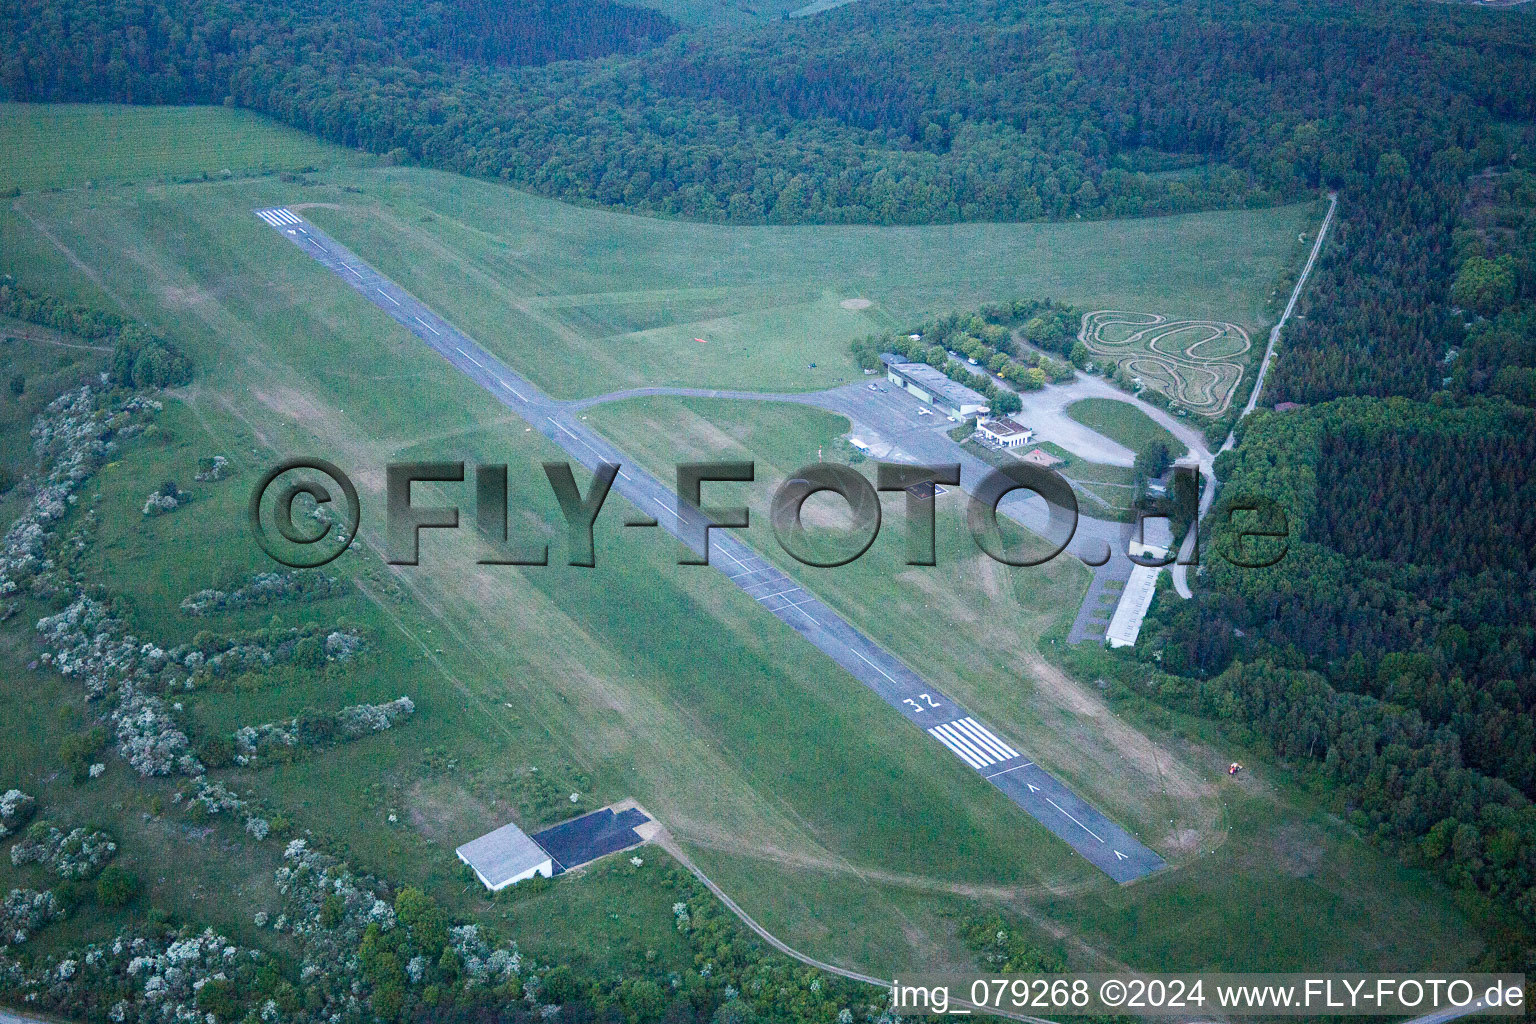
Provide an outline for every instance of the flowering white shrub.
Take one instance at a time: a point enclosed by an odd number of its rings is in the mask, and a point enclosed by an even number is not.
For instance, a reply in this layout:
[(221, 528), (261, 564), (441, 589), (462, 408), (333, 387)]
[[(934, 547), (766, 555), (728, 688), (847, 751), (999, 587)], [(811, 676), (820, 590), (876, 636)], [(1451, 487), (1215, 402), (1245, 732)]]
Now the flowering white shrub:
[[(347, 588), (336, 577), (307, 572), (258, 572), (234, 590), (205, 589), (182, 600), (179, 607), (186, 614), (199, 617), (221, 612), (280, 604), (317, 601), (344, 593)], [(362, 638), (355, 638), (360, 648)], [(331, 654), (327, 637), (327, 653)]]
[(112, 716), (116, 722), (119, 747), (132, 766), (142, 775), (163, 775), (178, 771), (188, 774), (200, 774), (201, 767), (190, 754), (188, 737), (178, 726), (170, 708), (162, 699), (153, 696), (137, 695), (126, 701)]
[(143, 431), (147, 421), (162, 409), (161, 403), (137, 395), (104, 407), (106, 376), (99, 388), (86, 385), (59, 396), (37, 417), (31, 431), (34, 451), (40, 462), (50, 468), (31, 496), (31, 500), (0, 543), (0, 595), (10, 594), (25, 587), (42, 596), (54, 592), (55, 586), (45, 578), (55, 568), (45, 554), (55, 525), (76, 501), (78, 488), (118, 450), (121, 441)]
[(363, 647), (363, 639), (355, 633), (339, 631), (334, 631), (326, 637), (324, 648), (326, 656), (332, 660), (344, 662), (349, 660), (357, 654)]
[(485, 941), (478, 926), (473, 924), (449, 928), (450, 947), (457, 955), (463, 968), (467, 985), (497, 987), (508, 983), (521, 974), (524, 965), (522, 957), (513, 944), (493, 948)]
[(19, 789), (10, 789), (0, 796), (0, 839), (16, 831), (30, 819), (36, 808), (36, 801)]
[(230, 460), (221, 455), (217, 455), (199, 460), (199, 469), (194, 479), (198, 482), (215, 482), (223, 479), (229, 475)]
[(157, 491), (151, 493), (147, 498), (142, 510), (142, 514), (147, 517), (162, 515), (174, 511), (184, 502), (177, 496), (171, 496)]
[(116, 855), (117, 845), (105, 832), (76, 828), (67, 833), (44, 822), (39, 822), (31, 827), (23, 838), (17, 841), (11, 849), (11, 861), (15, 866), (35, 862), (47, 866), (66, 879), (77, 880), (94, 876)]
[(64, 913), (53, 893), (49, 891), (41, 891), (12, 889), (0, 906), (0, 947), (25, 943), (31, 935), (53, 920), (63, 917)]
[(283, 721), (241, 727), (232, 734), (235, 751), (235, 763), (244, 766), (256, 763), (265, 755), (302, 746), (317, 747), (333, 741), (345, 742), (391, 728), (398, 722), (414, 713), (415, 706), (408, 696), (384, 704), (350, 706), (330, 715), (307, 712), (303, 716)]
[(349, 738), (354, 738), (391, 728), (395, 723), (412, 715), (415, 710), (414, 702), (406, 695), (393, 701), (378, 705), (361, 704), (342, 709), (336, 716), (336, 724), (341, 734)]

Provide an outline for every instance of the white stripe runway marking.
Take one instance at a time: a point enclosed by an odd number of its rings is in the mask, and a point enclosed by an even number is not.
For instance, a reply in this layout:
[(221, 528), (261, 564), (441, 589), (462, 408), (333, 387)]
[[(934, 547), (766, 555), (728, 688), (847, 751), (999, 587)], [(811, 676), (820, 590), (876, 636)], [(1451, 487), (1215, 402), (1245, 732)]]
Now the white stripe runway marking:
[(971, 744), (994, 760), (1006, 760), (1013, 756), (1006, 748), (988, 741), (985, 737), (970, 728), (967, 720), (961, 719), (948, 724), (950, 728), (960, 734)]
[(969, 716), (929, 728), (928, 732), (943, 743), (974, 768), (979, 770), (1020, 756), (1017, 751), (984, 726)]
[(257, 211), (257, 215), (271, 226), (275, 227), (279, 227), (281, 223), (275, 216), (267, 211)]
[(1098, 841), (1102, 843), (1104, 840), (1096, 833), (1081, 822), (1059, 805), (1049, 798), (1046, 798), (1048, 803), (1072, 821), (1077, 824), (1091, 835)]
[(973, 768), (978, 770), (985, 766), (970, 753), (960, 747), (935, 727), (927, 731), (940, 741), (943, 745)]
[(681, 516), (680, 516), (668, 506), (659, 498), (654, 498), (655, 503), (661, 507), (680, 522), (683, 521)]
[(478, 361), (461, 347), (456, 346), (456, 350), (471, 362), (478, 367), (483, 368), (483, 364)]
[(274, 210), (275, 215), (286, 224), (298, 224), (302, 221), (285, 208)]
[(964, 730), (989, 749), (998, 754), (1001, 759), (1006, 760), (1019, 756), (1018, 751), (999, 738), (985, 727), (976, 722), (973, 718), (968, 717), (953, 723)]
[(995, 758), (979, 747), (970, 739), (953, 727), (953, 722), (933, 727), (931, 731), (943, 736), (970, 753), (978, 768), (986, 767), (996, 762)]
[(1012, 772), (1033, 766), (1034, 762), (1026, 762), (1026, 763), (1014, 766), (996, 773), (985, 776), (990, 780)]
[(376, 288), (376, 291), (397, 306), (401, 304), (381, 288)]
[(519, 392), (505, 381), (498, 378), (498, 384), (505, 389), (510, 392), (521, 401), (526, 401), (526, 398)]

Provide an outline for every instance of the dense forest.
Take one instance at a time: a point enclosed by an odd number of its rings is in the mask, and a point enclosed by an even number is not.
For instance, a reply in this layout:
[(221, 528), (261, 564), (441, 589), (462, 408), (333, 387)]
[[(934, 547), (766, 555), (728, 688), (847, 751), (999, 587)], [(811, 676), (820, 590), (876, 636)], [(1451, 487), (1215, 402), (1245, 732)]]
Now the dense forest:
[(1255, 570), (1208, 556), (1194, 600), (1158, 604), (1153, 637), (1138, 650), (1167, 673), (1159, 692), (1173, 703), (1255, 728), (1287, 758), (1312, 763), (1341, 786), (1341, 806), (1366, 830), (1431, 865), (1531, 934), (1536, 922), (1536, 664), (1536, 412), (1494, 397), (1460, 403), (1346, 397), (1299, 411), (1258, 413), (1247, 423), (1243, 443), (1216, 462), (1223, 489), (1207, 525), (1206, 552), (1228, 551), (1237, 524), (1253, 521), (1224, 511), (1259, 496), (1279, 503), (1289, 520), (1288, 551), (1275, 566)]
[(0, 10), (0, 94), (11, 99), (232, 103), (262, 111), (338, 142), (479, 176), (499, 178), (560, 198), (697, 218), (737, 221), (889, 223), (1149, 214), (1291, 199), (1318, 187), (1365, 190), (1390, 152), (1417, 177), (1446, 145), (1476, 151), (1493, 121), (1533, 111), (1532, 45), (1523, 14), (1408, 3), (1336, 8), (1316, 0), (1176, 3), (1166, 0), (1028, 4), (1015, 0), (923, 0), (897, 6), (874, 0), (738, 32), (677, 32), (653, 12), (611, 3), (582, 6), (554, 0), (539, 9), (323, 3), (300, 10), (273, 0), (82, 0), (21, 0)]
[(112, 313), (28, 291), (6, 275), (0, 277), (0, 314), (41, 325), (82, 339), (108, 343), (112, 350), (109, 373), (113, 385), (129, 388), (163, 387), (185, 384), (191, 380), (192, 368), (190, 360), (171, 343), (155, 335), (144, 326)]
[(1291, 539), (1286, 557), (1272, 568), (1252, 570), (1210, 558), (1195, 600), (1159, 606), (1155, 636), (1142, 653), (1179, 677), (1163, 687), (1172, 700), (1255, 727), (1286, 756), (1319, 763), (1358, 822), (1514, 920), (1527, 945), (1536, 927), (1536, 648), (1536, 219), (1536, 184), (1527, 169), (1536, 155), (1530, 127), (1510, 127), (1483, 139), (1480, 155), (1449, 148), (1431, 158), (1431, 172), (1406, 179), (1398, 166), (1385, 167), (1356, 205), (1376, 216), (1347, 218), (1276, 369), (1275, 390), (1265, 398), (1317, 403), (1284, 413), (1261, 413), (1244, 424), (1240, 445), (1216, 462), (1223, 489), (1213, 520), (1213, 550), (1221, 546), (1222, 504), (1262, 495), (1281, 504), (1290, 519)]

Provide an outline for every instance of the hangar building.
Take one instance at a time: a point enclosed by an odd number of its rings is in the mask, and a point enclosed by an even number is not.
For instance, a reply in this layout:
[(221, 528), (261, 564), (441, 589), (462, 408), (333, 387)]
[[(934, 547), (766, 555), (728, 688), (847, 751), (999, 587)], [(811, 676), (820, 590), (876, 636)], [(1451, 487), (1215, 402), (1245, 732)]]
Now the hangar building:
[(493, 892), (537, 875), (551, 877), (554, 871), (552, 858), (543, 848), (514, 824), (510, 823), (457, 848), (456, 853), (460, 860), (470, 867), (482, 883)]
[(890, 382), (957, 419), (985, 413), (989, 410), (987, 399), (977, 392), (948, 378), (939, 370), (921, 362), (906, 362), (893, 353), (885, 353), (880, 357), (886, 368)]

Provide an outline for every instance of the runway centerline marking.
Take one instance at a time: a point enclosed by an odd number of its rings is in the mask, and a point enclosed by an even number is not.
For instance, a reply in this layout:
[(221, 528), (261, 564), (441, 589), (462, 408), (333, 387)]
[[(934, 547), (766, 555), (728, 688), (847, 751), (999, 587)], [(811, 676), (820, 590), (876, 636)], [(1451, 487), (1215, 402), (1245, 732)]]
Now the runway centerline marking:
[(1095, 838), (1101, 843), (1105, 841), (1100, 836), (1051, 799), (1047, 796), (1046, 800), (1053, 807)]

